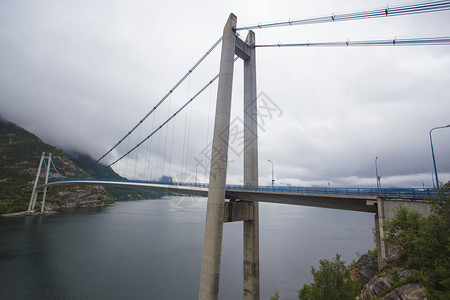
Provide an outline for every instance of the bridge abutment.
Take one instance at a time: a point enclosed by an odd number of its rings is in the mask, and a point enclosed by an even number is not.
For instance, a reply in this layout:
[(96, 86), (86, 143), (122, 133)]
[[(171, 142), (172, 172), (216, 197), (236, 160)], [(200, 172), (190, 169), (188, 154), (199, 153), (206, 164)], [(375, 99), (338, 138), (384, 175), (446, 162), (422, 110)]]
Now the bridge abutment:
[(384, 240), (386, 236), (383, 228), (383, 224), (385, 220), (391, 219), (395, 217), (396, 210), (400, 205), (404, 206), (409, 210), (415, 210), (422, 214), (423, 216), (427, 216), (431, 214), (431, 205), (429, 201), (423, 200), (411, 199), (397, 198), (393, 198), (377, 197), (376, 203), (372, 203), (377, 205), (377, 212), (375, 216), (375, 231), (376, 243), (378, 255), (378, 266), (380, 270), (383, 266), (383, 260), (393, 254), (393, 250), (386, 244)]

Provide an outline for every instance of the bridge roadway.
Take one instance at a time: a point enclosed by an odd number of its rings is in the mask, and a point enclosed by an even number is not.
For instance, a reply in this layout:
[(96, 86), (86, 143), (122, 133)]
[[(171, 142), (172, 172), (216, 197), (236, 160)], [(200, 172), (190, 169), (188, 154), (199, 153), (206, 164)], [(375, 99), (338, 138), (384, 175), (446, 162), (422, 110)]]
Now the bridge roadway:
[[(275, 203), (318, 207), (365, 212), (372, 213), (377, 213), (377, 208), (374, 204), (380, 194), (385, 198), (392, 199), (402, 199), (421, 200), (434, 195), (434, 191), (430, 189), (383, 189), (380, 191), (375, 189), (345, 188), (317, 188), (287, 187), (261, 187), (255, 188), (250, 186), (228, 185), (226, 189), (226, 199), (246, 201), (254, 201)], [(208, 184), (194, 184), (190, 183), (170, 184), (155, 182), (133, 181), (99, 180), (63, 180), (61, 181), (56, 181), (41, 185), (38, 188), (42, 189), (46, 187), (69, 185), (106, 185), (110, 186), (146, 189), (157, 191), (170, 192), (183, 195), (207, 197), (208, 193)]]

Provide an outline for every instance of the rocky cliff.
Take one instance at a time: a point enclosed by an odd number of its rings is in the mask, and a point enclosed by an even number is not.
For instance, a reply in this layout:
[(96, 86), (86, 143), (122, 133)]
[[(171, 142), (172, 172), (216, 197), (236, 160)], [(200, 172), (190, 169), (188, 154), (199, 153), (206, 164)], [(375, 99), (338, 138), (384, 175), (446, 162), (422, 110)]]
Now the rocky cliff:
[(352, 279), (357, 280), (360, 284), (362, 290), (360, 294), (356, 299), (361, 300), (379, 299), (388, 300), (407, 299), (412, 300), (427, 299), (427, 292), (425, 287), (418, 280), (417, 276), (419, 272), (416, 270), (407, 269), (403, 267), (397, 267), (391, 264), (396, 258), (392, 257), (388, 259), (382, 271), (377, 272), (377, 260), (376, 255), (366, 255), (361, 257), (355, 265), (352, 275)]

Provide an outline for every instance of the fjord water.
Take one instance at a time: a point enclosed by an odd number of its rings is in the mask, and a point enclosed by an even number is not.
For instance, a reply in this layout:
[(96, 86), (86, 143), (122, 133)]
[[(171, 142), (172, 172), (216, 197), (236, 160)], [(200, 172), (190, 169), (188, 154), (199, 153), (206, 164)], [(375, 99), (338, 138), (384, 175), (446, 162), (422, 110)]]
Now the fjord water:
[[(118, 202), (114, 207), (71, 209), (56, 215), (12, 218), (0, 218), (0, 299), (196, 299), (198, 294), (206, 205), (206, 198), (167, 197), (160, 200), (149, 200)], [(342, 254), (342, 259), (349, 262), (374, 247), (372, 229), (374, 222), (373, 214), (317, 208), (260, 203), (260, 253), (261, 299), (268, 299), (275, 290), (279, 289), (282, 299), (296, 299), (296, 291), (311, 280), (310, 265), (317, 266), (320, 258), (332, 259), (336, 253)], [(242, 222), (224, 224), (220, 293), (220, 299), (242, 299)]]

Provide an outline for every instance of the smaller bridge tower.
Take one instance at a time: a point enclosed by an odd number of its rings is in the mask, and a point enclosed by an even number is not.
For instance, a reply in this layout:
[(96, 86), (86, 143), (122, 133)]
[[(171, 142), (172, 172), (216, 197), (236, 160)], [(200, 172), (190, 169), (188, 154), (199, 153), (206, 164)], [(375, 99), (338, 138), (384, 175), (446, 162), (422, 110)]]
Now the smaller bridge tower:
[[(48, 159), (48, 163), (46, 165), (46, 169), (47, 169), (45, 177), (45, 184), (49, 183), (48, 182), (49, 175), (50, 171), (50, 166), (52, 154), (50, 152), (48, 156), (45, 155), (45, 151), (42, 154), (35, 180), (32, 193), (29, 204), (27, 212), (29, 215), (33, 209), (34, 210), (37, 198), (39, 192), (37, 188), (39, 179), (41, 175), (41, 171), (43, 163), (45, 164), (45, 159)], [(45, 212), (44, 211), (46, 195), (47, 191), (47, 187), (45, 187), (43, 193), (43, 198), (41, 208), (41, 213)]]

